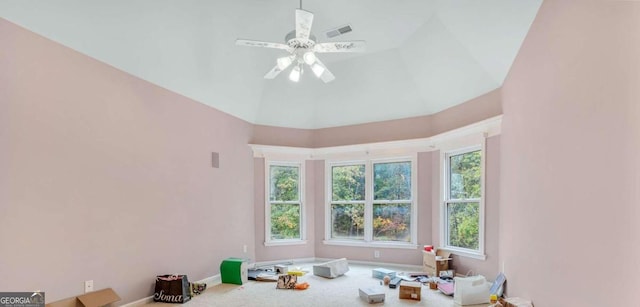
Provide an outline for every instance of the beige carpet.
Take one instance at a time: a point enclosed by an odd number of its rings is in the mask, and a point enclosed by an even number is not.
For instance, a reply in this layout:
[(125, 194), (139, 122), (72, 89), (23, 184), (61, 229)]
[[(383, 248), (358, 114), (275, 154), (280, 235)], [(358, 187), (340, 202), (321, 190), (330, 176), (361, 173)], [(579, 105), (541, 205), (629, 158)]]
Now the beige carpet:
[[(262, 282), (250, 281), (244, 285), (219, 284), (206, 290), (203, 294), (196, 296), (190, 301), (184, 304), (175, 306), (191, 307), (220, 306), (230, 307), (243, 306), (258, 306), (262, 307), (291, 306), (384, 306), (433, 306), (450, 307), (459, 306), (454, 303), (451, 297), (446, 296), (435, 290), (430, 290), (428, 286), (422, 286), (421, 301), (398, 299), (398, 289), (391, 289), (380, 285), (380, 280), (371, 277), (372, 269), (378, 266), (373, 266), (349, 263), (350, 271), (343, 276), (333, 279), (328, 279), (312, 275), (312, 263), (290, 265), (291, 269), (298, 267), (310, 272), (298, 278), (298, 282), (308, 282), (311, 286), (306, 290), (288, 290), (276, 289), (276, 282)], [(381, 287), (386, 295), (384, 303), (376, 304), (369, 304), (360, 299), (358, 289), (362, 287), (377, 287)], [(168, 307), (173, 304), (159, 303), (150, 303), (146, 307)], [(489, 303), (477, 305), (466, 305), (470, 307), (489, 306)], [(402, 269), (386, 266), (386, 268), (402, 272)]]

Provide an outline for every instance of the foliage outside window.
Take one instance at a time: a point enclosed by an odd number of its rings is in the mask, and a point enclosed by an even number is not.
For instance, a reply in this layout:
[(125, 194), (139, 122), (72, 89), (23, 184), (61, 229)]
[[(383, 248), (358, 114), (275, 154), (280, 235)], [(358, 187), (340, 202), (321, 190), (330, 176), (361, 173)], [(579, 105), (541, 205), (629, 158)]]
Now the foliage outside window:
[(411, 162), (394, 162), (390, 163), (373, 163), (374, 190), (373, 211), (373, 239), (377, 241), (399, 241), (410, 242), (411, 238), (410, 232), (411, 202)]
[(482, 193), (481, 181), (482, 171), (482, 152), (478, 149), (464, 152), (446, 155), (446, 174), (444, 210), (445, 240), (445, 245), (450, 247), (459, 248), (476, 251), (480, 251), (481, 242), (480, 229), (480, 208)]
[(412, 218), (414, 201), (412, 197), (413, 186), (411, 161), (402, 160), (400, 161), (369, 161), (354, 163), (331, 164), (329, 168), (331, 178), (329, 184), (330, 192), (330, 229), (329, 238), (335, 240), (354, 240), (366, 242), (393, 242), (408, 243), (412, 242)]
[(268, 176), (269, 195), (267, 216), (269, 217), (270, 225), (269, 232), (266, 237), (272, 240), (281, 240), (302, 239), (301, 198), (301, 167), (298, 165), (280, 164), (269, 164), (269, 178)]
[(332, 181), (331, 222), (331, 238), (340, 239), (364, 239), (364, 222), (365, 200), (365, 164), (359, 164), (357, 165), (344, 165), (331, 167)]

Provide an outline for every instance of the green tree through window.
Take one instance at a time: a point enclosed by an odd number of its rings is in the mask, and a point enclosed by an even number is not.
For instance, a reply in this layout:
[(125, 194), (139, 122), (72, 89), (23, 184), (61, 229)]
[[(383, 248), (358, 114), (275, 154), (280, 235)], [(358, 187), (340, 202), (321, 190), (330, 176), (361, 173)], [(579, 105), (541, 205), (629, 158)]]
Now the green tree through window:
[(449, 156), (448, 167), (448, 179), (449, 177), (446, 205), (446, 220), (448, 239), (448, 245), (458, 247), (475, 250), (479, 250), (479, 216), (481, 192), (481, 150), (473, 151)]
[[(413, 208), (412, 189), (412, 161), (378, 162), (371, 160), (362, 163), (331, 165), (330, 169), (331, 177), (330, 187), (331, 191), (330, 209), (331, 213), (331, 230), (329, 235), (331, 239), (342, 239), (372, 241), (389, 241), (408, 242), (412, 241), (411, 221)], [(364, 216), (367, 211), (369, 216)]]
[(364, 239), (365, 183), (365, 165), (347, 165), (343, 166), (332, 166), (332, 195), (331, 214), (332, 222), (331, 237), (345, 239)]
[(373, 239), (379, 241), (402, 241), (409, 242), (411, 239), (410, 233), (411, 201), (411, 162), (391, 162), (387, 163), (373, 163), (374, 190), (373, 213)]
[(300, 198), (300, 167), (296, 166), (276, 165), (271, 165), (269, 178), (270, 182), (270, 191), (269, 195), (271, 232), (270, 237), (273, 240), (286, 239), (301, 239)]

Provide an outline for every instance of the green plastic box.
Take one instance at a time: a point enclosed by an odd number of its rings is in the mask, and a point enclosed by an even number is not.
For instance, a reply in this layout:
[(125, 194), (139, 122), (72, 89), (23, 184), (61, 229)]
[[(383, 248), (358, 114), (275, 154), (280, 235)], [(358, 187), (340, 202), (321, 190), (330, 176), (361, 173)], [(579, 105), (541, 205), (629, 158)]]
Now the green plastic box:
[(225, 283), (241, 285), (248, 281), (248, 272), (247, 263), (245, 259), (237, 258), (228, 258), (223, 260), (220, 266), (221, 280), (222, 283)]

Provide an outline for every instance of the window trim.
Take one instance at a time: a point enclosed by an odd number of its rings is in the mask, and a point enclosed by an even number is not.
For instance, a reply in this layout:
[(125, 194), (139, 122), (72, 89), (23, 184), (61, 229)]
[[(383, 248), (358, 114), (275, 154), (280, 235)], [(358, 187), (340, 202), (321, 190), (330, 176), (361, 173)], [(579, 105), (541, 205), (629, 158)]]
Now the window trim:
[[(264, 246), (271, 246), (296, 245), (302, 245), (307, 243), (306, 235), (307, 231), (307, 224), (305, 208), (305, 178), (306, 174), (305, 169), (305, 161), (286, 161), (265, 159), (265, 211), (265, 235)], [(271, 206), (270, 193), (271, 175), (270, 170), (271, 166), (279, 166), (298, 167), (299, 173), (298, 191), (299, 195), (300, 217), (300, 238), (290, 239), (271, 239)], [(277, 202), (280, 203), (297, 203), (295, 202), (288, 201), (286, 202)]]
[[(418, 194), (417, 153), (412, 153), (407, 155), (391, 156), (372, 156), (355, 159), (339, 159), (325, 160), (325, 237), (323, 244), (330, 245), (363, 247), (414, 249), (418, 247), (417, 240), (418, 224)], [(373, 190), (374, 186), (373, 173), (373, 164), (380, 163), (387, 163), (391, 162), (411, 162), (411, 196), (410, 242), (380, 241), (373, 240), (373, 206), (376, 201), (373, 198)], [(365, 218), (364, 239), (332, 239), (331, 234), (332, 224), (331, 217), (332, 193), (332, 166), (338, 166), (357, 165), (360, 164), (365, 164)], [(402, 200), (401, 203), (406, 203), (406, 200)], [(352, 203), (361, 203), (360, 201)]]
[[(485, 247), (485, 195), (486, 189), (485, 180), (486, 158), (486, 136), (485, 134), (480, 142), (472, 145), (458, 147), (454, 149), (447, 150), (445, 149), (441, 150), (440, 165), (441, 184), (440, 195), (440, 218), (439, 223), (440, 228), (440, 249), (444, 249), (457, 255), (482, 260), (486, 260)], [(479, 150), (481, 153), (481, 158), (480, 165), (481, 170), (480, 179), (480, 199), (476, 198), (460, 200), (453, 200), (449, 199), (450, 172), (449, 171), (450, 157)], [(448, 238), (448, 223), (447, 204), (454, 202), (465, 202), (478, 202), (479, 210), (478, 232), (479, 246), (478, 250), (476, 250), (449, 245)]]

